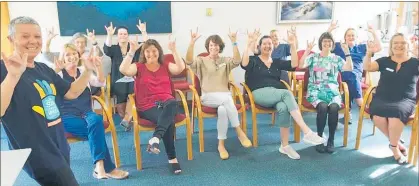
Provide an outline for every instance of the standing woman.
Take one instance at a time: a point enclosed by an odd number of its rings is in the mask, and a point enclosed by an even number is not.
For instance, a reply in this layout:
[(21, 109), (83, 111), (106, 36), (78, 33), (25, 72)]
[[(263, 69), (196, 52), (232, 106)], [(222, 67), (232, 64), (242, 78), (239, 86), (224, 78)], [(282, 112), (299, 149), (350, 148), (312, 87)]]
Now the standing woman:
[[(132, 115), (128, 104), (127, 103), (128, 95), (134, 92), (133, 88), (134, 84), (132, 81), (128, 83), (124, 82), (117, 83), (115, 82), (125, 76), (118, 70), (123, 60), (127, 55), (131, 47), (129, 41), (128, 27), (121, 26), (115, 29), (111, 21), (109, 28), (105, 26), (107, 33), (107, 37), (103, 48), (105, 54), (111, 58), (111, 96), (116, 96), (116, 108), (119, 115), (122, 119), (120, 125), (124, 127), (126, 131), (131, 130), (131, 123), (130, 123)], [(144, 42), (148, 39), (146, 29), (146, 24), (141, 22), (139, 19), (139, 24), (137, 26), (143, 35)], [(141, 48), (133, 52), (132, 63), (138, 61), (140, 54)], [(117, 39), (118, 43), (113, 45), (112, 41), (112, 37), (114, 34), (116, 30), (117, 35)]]
[(322, 137), (324, 129), (326, 125), (326, 119), (328, 119), (329, 136), (326, 147), (322, 144), (316, 146), (316, 150), (320, 153), (326, 152), (330, 153), (334, 153), (334, 137), (338, 121), (338, 113), (342, 103), (342, 99), (339, 91), (338, 74), (343, 71), (351, 71), (353, 67), (352, 61), (348, 46), (342, 42), (342, 46), (345, 52), (346, 62), (340, 57), (330, 52), (334, 49), (334, 43), (333, 36), (328, 32), (324, 32), (320, 37), (318, 42), (320, 53), (309, 54), (314, 46), (314, 41), (307, 44), (307, 48), (300, 60), (300, 68), (308, 68), (308, 72), (310, 76), (307, 87), (307, 101), (311, 103), (317, 111), (317, 117), (316, 121), (317, 127), (317, 132), (320, 137)]
[[(362, 96), (362, 89), (361, 85), (363, 70), (363, 58), (365, 57), (367, 50), (366, 44), (361, 44), (357, 43), (357, 34), (354, 28), (349, 28), (345, 31), (344, 38), (344, 43), (348, 45), (350, 55), (353, 62), (353, 67), (354, 65), (353, 71), (346, 71), (342, 72), (342, 80), (347, 83), (349, 91), (349, 98), (350, 108), (354, 99), (358, 106), (361, 106), (363, 101)], [(380, 40), (377, 36), (375, 31), (370, 24), (368, 26), (368, 32), (371, 33), (374, 39), (374, 47), (371, 51), (375, 53), (381, 51), (381, 44)], [(331, 52), (345, 59), (345, 53), (342, 47), (341, 42), (336, 42), (335, 49)], [(332, 23), (329, 27), (328, 32), (330, 33), (337, 28), (337, 21)]]
[(202, 105), (214, 108), (217, 108), (218, 119), (217, 121), (218, 141), (219, 139), (218, 148), (221, 159), (229, 159), (229, 154), (225, 147), (224, 142), (227, 137), (228, 125), (229, 121), (236, 130), (239, 139), (242, 145), (247, 148), (252, 145), (249, 139), (240, 127), (239, 116), (230, 91), (228, 86), (230, 71), (239, 66), (241, 62), (241, 59), (236, 40), (236, 33), (231, 33), (229, 34), (233, 47), (233, 58), (229, 57), (225, 57), (220, 55), (225, 47), (224, 43), (219, 35), (213, 35), (208, 37), (205, 43), (205, 47), (209, 55), (205, 57), (198, 57), (194, 60), (194, 45), (196, 40), (201, 36), (191, 31), (191, 41), (186, 56), (186, 63), (191, 66), (191, 68), (198, 77), (201, 83), (202, 93), (201, 99)]

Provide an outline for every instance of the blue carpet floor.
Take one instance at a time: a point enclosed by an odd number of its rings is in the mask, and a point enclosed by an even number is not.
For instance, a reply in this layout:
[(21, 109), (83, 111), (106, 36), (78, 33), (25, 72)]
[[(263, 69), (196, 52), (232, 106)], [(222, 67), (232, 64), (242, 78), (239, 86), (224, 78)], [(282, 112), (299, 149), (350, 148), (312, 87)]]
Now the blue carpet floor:
[[(354, 150), (357, 123), (350, 125), (348, 147), (343, 148), (343, 125), (339, 124), (336, 134), (335, 143), (338, 151), (334, 154), (318, 154), (313, 147), (302, 143), (293, 143), (292, 133), (289, 141), (301, 156), (301, 160), (292, 160), (278, 152), (279, 142), (279, 126), (270, 126), (270, 115), (258, 115), (259, 131), (259, 147), (246, 149), (241, 146), (233, 129), (229, 130), (226, 146), (230, 154), (230, 160), (220, 160), (217, 150), (216, 119), (205, 119), (205, 153), (199, 153), (198, 134), (193, 135), (193, 152), (194, 158), (191, 162), (187, 160), (186, 151), (186, 140), (184, 127), (178, 128), (177, 132), (178, 138), (176, 142), (177, 154), (183, 170), (182, 174), (178, 176), (172, 175), (168, 170), (166, 154), (152, 155), (145, 152), (146, 144), (152, 133), (142, 133), (143, 170), (137, 172), (132, 132), (124, 132), (121, 127), (117, 126), (122, 168), (130, 172), (130, 178), (126, 180), (96, 180), (91, 175), (93, 167), (87, 142), (82, 142), (71, 144), (71, 167), (78, 181), (82, 185), (178, 185), (288, 185), (330, 186), (337, 185), (341, 186), (348, 185), (386, 185), (409, 186), (418, 185), (418, 168), (410, 165), (401, 166), (396, 164), (388, 145), (388, 140), (379, 132), (372, 136), (372, 126), (370, 120), (364, 120), (363, 138), (360, 150)], [(37, 185), (23, 170), (16, 181), (16, 186)], [(315, 114), (306, 113), (303, 118), (315, 132)], [(410, 127), (406, 127), (402, 137), (408, 145), (410, 137)], [(249, 138), (252, 139), (250, 112), (248, 112), (248, 130)], [(1, 140), (2, 150), (7, 149), (7, 142), (3, 135)], [(111, 147), (110, 133), (107, 137), (108, 146)], [(353, 117), (358, 118), (357, 110), (353, 110)], [(117, 124), (120, 119), (116, 118)], [(326, 136), (328, 130), (326, 126)]]

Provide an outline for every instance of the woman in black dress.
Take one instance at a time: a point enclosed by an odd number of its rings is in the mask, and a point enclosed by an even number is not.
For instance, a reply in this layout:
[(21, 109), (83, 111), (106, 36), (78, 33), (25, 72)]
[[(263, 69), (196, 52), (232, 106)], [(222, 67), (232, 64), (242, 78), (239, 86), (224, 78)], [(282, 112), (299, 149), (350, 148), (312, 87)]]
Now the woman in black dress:
[(410, 116), (414, 113), (416, 102), (416, 89), (419, 73), (419, 65), (417, 44), (414, 44), (412, 52), (415, 57), (409, 57), (409, 50), (408, 41), (402, 33), (397, 33), (390, 39), (389, 56), (380, 58), (375, 61), (371, 61), (372, 51), (374, 47), (374, 43), (368, 43), (367, 54), (364, 60), (364, 69), (371, 72), (376, 71), (380, 71), (381, 73), (376, 92), (370, 105), (370, 114), (375, 125), (388, 137), (390, 142), (389, 146), (393, 152), (393, 156), (399, 164), (407, 163), (405, 154), (401, 153), (406, 151), (406, 149), (400, 142), (400, 137), (404, 126), (408, 121)]
[[(124, 127), (127, 132), (131, 129), (130, 119), (131, 121), (131, 109), (126, 105), (127, 101), (128, 95), (133, 93), (133, 88), (134, 82), (115, 82), (125, 76), (119, 71), (119, 67), (130, 49), (128, 28), (122, 26), (117, 28), (113, 27), (112, 22), (111, 22), (109, 27), (105, 27), (107, 31), (107, 37), (103, 49), (105, 54), (111, 58), (111, 96), (116, 96), (116, 108), (118, 113), (121, 118), (121, 122), (120, 125)], [(143, 36), (144, 41), (148, 39), (146, 31), (146, 25), (139, 20), (139, 25), (137, 25)], [(132, 62), (138, 61), (140, 55), (141, 47), (134, 54)], [(112, 45), (112, 37), (116, 31), (118, 44)]]

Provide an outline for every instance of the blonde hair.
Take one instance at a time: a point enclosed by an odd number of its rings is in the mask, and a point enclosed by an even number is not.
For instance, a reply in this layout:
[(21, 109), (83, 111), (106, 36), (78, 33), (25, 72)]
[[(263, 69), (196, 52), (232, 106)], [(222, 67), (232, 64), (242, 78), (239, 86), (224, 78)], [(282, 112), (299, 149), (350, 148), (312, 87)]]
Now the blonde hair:
[(70, 49), (77, 52), (79, 58), (79, 62), (78, 62), (77, 66), (81, 66), (82, 65), (82, 61), (81, 56), (77, 49), (77, 48), (74, 44), (70, 43), (66, 43), (68, 44), (64, 44), (64, 54), (66, 49)]
[(397, 33), (393, 35), (390, 40), (389, 47), (389, 56), (393, 56), (394, 55), (392, 51), (393, 43), (394, 38), (398, 36), (400, 36), (404, 38), (407, 42), (407, 46), (408, 44), (406, 55), (410, 54), (409, 53), (408, 50), (409, 52), (409, 47), (408, 40), (403, 33)]

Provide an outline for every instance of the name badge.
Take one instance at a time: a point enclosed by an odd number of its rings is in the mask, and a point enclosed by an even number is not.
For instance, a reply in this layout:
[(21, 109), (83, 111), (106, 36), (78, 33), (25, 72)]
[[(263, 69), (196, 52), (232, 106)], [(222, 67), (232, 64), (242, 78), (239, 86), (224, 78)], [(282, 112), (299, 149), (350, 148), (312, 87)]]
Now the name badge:
[(394, 72), (394, 70), (390, 68), (386, 68), (387, 71)]

